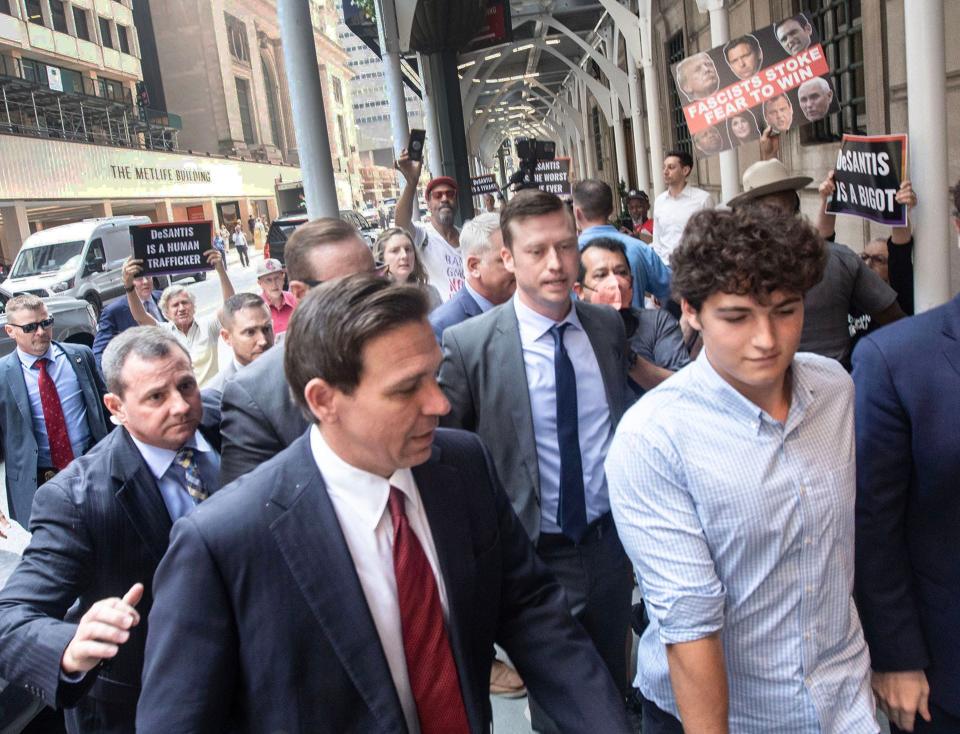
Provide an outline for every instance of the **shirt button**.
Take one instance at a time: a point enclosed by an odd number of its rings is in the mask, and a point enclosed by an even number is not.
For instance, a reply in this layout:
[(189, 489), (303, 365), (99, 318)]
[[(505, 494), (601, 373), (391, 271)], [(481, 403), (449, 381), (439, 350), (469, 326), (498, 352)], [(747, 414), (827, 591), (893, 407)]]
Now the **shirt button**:
[(811, 545), (812, 543), (812, 539), (808, 537), (808, 538), (805, 539), (805, 544), (807, 545)]
[(804, 635), (804, 639), (808, 641), (811, 639), (811, 635), (809, 633), (805, 633)]
[(814, 589), (812, 585), (807, 585), (805, 590), (807, 594), (812, 593), (813, 593)]

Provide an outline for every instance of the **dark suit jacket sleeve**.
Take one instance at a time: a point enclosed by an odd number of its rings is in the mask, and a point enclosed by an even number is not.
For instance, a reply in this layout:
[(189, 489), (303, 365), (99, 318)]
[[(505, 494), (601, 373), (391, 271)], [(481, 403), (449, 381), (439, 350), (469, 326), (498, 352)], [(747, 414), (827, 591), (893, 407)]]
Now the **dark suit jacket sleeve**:
[(107, 391), (105, 384), (97, 365), (94, 353), (90, 350), (84, 347), (81, 353), (98, 400), (97, 409), (107, 431), (111, 430), (113, 426), (109, 419), (109, 412), (103, 402), (103, 398)]
[(898, 396), (884, 355), (870, 336), (862, 338), (853, 356), (853, 376), (856, 387), (856, 437), (857, 471), (855, 591), (874, 670), (881, 671), (918, 670), (927, 667), (929, 658), (912, 587), (912, 575), (906, 538), (906, 511), (913, 470), (910, 421)]
[[(237, 657), (238, 640), (226, 583), (196, 525), (187, 517), (174, 524), (169, 548), (157, 569), (153, 584), (154, 600), (150, 613), (141, 694), (138, 705), (136, 730), (139, 734), (181, 732), (220, 732), (230, 730), (230, 716), (235, 706), (233, 696), (238, 687), (234, 678), (241, 665)], [(202, 609), (202, 616), (199, 620), (192, 613)]]
[(455, 327), (444, 330), (442, 346), (443, 356), (438, 379), (440, 386), (451, 405), (451, 411), (445, 416), (441, 417), (440, 422), (444, 427), (459, 428), (475, 432), (477, 418), (462, 352)]
[[(220, 481), (221, 487), (252, 470), (275, 455), (286, 446), (275, 434), (261, 408), (252, 398), (243, 383), (236, 379), (230, 379), (224, 387), (221, 402), (221, 462)], [(286, 384), (278, 379), (277, 390), (287, 390)]]
[(99, 366), (103, 353), (110, 341), (118, 332), (117, 324), (115, 319), (116, 311), (108, 306), (102, 310), (98, 323), (93, 345), (93, 353)]
[(494, 489), (503, 563), (500, 613), (496, 641), (506, 650), (532, 695), (563, 732), (584, 732), (625, 733), (630, 731), (623, 701), (605, 665), (583, 629), (570, 614), (563, 590), (537, 556), (498, 479), (490, 457), (484, 449), (488, 477)]
[(0, 678), (26, 687), (50, 706), (71, 706), (84, 693), (94, 678), (96, 669), (81, 682), (74, 684), (60, 682), (60, 660), (75, 632), (78, 625), (62, 621), (68, 610), (89, 582), (95, 563), (93, 544), (81, 515), (66, 489), (54, 483), (47, 483), (38, 490), (34, 499), (30, 527), (33, 535), (20, 563), (0, 593)]

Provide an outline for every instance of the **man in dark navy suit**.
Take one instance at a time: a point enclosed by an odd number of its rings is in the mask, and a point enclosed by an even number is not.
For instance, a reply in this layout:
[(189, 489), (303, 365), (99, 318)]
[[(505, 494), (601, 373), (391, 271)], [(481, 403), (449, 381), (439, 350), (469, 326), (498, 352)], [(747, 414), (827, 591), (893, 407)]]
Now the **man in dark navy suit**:
[(460, 249), (464, 264), (465, 285), (455, 296), (432, 312), (429, 319), (438, 342), (442, 343), (442, 334), (445, 329), (489, 310), (495, 306), (505, 302), (513, 295), (516, 287), (515, 277), (505, 268), (500, 253), (503, 244), (499, 226), (500, 216), (495, 211), (479, 215), (465, 223), (460, 234)]
[(37, 490), (30, 520), (32, 538), (19, 564), (0, 593), (0, 677), (31, 692), (50, 707), (65, 708), (66, 729), (72, 734), (129, 734), (134, 728), (147, 626), (139, 621), (150, 611), (153, 574), (167, 547), (171, 524), (218, 487), (217, 435), (201, 429), (201, 399), (188, 354), (174, 335), (155, 327), (136, 327), (115, 338), (102, 356), (108, 391), (104, 400), (119, 428)]
[[(942, 306), (885, 327), (862, 337), (853, 355), (853, 376), (856, 386), (857, 487), (856, 538), (856, 596), (873, 667), (873, 687), (879, 703), (892, 722), (892, 730), (933, 734), (955, 734), (960, 728), (960, 557), (956, 551), (960, 495), (960, 294)], [(956, 226), (960, 234), (960, 182), (954, 191)]]
[(598, 654), (567, 610), (563, 591), (539, 560), (498, 481), (488, 454), (477, 436), (465, 432), (437, 430), (439, 416), (450, 408), (435, 379), (441, 355), (426, 317), (428, 305), (421, 289), (394, 285), (374, 275), (360, 274), (323, 284), (299, 303), (286, 334), (284, 365), (291, 392), (314, 424), (287, 449), (237, 481), (174, 526), (170, 548), (157, 572), (137, 726), (139, 734), (197, 731), (462, 734), (490, 732), (491, 716), (488, 687), (494, 640), (504, 647), (529, 686), (566, 733), (629, 732), (623, 701)]
[[(101, 312), (94, 341), (93, 348), (94, 355), (99, 366), (104, 351), (111, 340), (117, 335), (129, 328), (138, 326), (130, 310), (127, 299), (121, 297), (108, 304)], [(151, 277), (135, 277), (132, 289), (144, 304), (144, 308), (159, 322), (164, 320), (158, 305), (162, 290), (153, 290), (153, 282)]]

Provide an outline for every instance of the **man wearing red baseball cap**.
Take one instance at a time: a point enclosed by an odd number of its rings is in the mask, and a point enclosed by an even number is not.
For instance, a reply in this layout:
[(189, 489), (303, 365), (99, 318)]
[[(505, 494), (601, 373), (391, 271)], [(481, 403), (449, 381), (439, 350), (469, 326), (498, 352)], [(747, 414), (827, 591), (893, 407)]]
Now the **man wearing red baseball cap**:
[(457, 210), (457, 182), (452, 178), (443, 176), (432, 179), (426, 186), (425, 195), (430, 216), (430, 223), (423, 224), (412, 221), (414, 203), (423, 162), (410, 159), (407, 150), (403, 149), (395, 165), (407, 181), (396, 207), (396, 224), (410, 233), (427, 272), (430, 283), (436, 287), (445, 303), (462, 288), (464, 281), (463, 263), (459, 247), (459, 231), (454, 223)]

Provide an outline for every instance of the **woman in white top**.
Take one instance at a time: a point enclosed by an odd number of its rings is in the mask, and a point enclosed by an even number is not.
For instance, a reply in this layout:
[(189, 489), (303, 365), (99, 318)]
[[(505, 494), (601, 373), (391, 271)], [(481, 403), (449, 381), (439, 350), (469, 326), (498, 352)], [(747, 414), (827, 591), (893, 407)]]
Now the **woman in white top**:
[(373, 248), (374, 259), (385, 266), (387, 277), (395, 282), (417, 285), (426, 291), (431, 311), (443, 302), (437, 288), (430, 284), (424, 267), (418, 256), (411, 237), (404, 229), (396, 227), (388, 229), (381, 233)]

